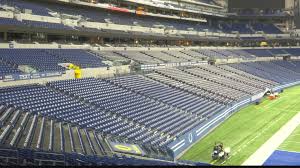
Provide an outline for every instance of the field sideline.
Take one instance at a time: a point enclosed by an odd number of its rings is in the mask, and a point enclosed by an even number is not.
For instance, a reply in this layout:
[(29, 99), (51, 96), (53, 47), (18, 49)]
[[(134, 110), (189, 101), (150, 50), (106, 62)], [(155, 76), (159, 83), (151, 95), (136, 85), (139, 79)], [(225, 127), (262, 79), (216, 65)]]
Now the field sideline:
[(280, 150), (294, 152), (299, 152), (300, 154), (300, 122), (299, 125), (295, 131), (282, 143), (278, 149)]
[[(183, 155), (180, 159), (184, 160), (199, 161), (205, 162), (217, 165), (240, 165), (249, 157), (265, 142), (283, 126), (287, 122), (300, 111), (300, 86), (296, 86), (285, 90), (281, 95), (279, 99), (271, 101), (265, 100), (259, 105), (251, 105), (241, 110), (235, 114), (200, 141), (197, 143)], [(231, 156), (227, 161), (219, 162), (215, 162), (211, 161), (211, 153), (215, 141), (222, 141), (225, 147), (231, 147)]]

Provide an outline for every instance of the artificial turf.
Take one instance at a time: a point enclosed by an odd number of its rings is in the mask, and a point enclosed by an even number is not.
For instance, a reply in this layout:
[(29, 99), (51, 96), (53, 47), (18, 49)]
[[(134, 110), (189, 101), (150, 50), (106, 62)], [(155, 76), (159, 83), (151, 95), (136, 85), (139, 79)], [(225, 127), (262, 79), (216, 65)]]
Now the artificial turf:
[[(209, 163), (216, 165), (240, 165), (249, 157), (287, 122), (300, 111), (300, 86), (296, 86), (285, 90), (284, 92), (280, 94), (280, 98), (272, 101), (265, 99), (258, 105), (250, 105), (242, 109), (223, 123), (201, 140), (192, 146), (180, 159), (185, 160), (197, 161)], [(225, 161), (220, 160), (218, 161), (211, 161), (211, 155), (215, 141), (222, 141), (225, 147), (230, 147), (231, 149), (230, 157)]]
[(300, 122), (299, 125), (287, 139), (282, 143), (278, 149), (281, 150), (293, 152), (300, 152)]

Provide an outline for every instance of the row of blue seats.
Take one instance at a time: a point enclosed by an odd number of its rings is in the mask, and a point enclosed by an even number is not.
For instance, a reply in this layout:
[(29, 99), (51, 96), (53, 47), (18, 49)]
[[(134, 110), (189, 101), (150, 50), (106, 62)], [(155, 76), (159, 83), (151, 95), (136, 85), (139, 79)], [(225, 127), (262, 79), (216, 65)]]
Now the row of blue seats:
[(15, 19), (5, 18), (0, 17), (0, 25), (4, 26), (2, 25), (9, 26), (21, 26), (24, 24), (22, 22)]
[(114, 79), (109, 80), (116, 84), (131, 90), (138, 93), (167, 104), (172, 106), (189, 112), (198, 116), (205, 117), (209, 114), (221, 111), (225, 108), (225, 106), (213, 101), (203, 98), (189, 94), (189, 93), (173, 88), (168, 87), (164, 85), (152, 81), (141, 76), (129, 76), (125, 77), (121, 77)]
[[(21, 10), (26, 9), (31, 9), (33, 14), (45, 16), (51, 16), (48, 12), (53, 11), (63, 14), (67, 14), (77, 16), (81, 15), (84, 18), (89, 21), (92, 21), (104, 23), (110, 22), (118, 24), (133, 25), (139, 25), (147, 27), (153, 27), (162, 25), (165, 27), (173, 28), (181, 30), (186, 30), (191, 28), (198, 31), (223, 32), (227, 32), (238, 31), (241, 33), (245, 33), (250, 34), (254, 33), (250, 28), (246, 26), (248, 24), (240, 23), (234, 23), (230, 25), (226, 24), (221, 24), (221, 29), (217, 26), (210, 26), (206, 24), (202, 24), (188, 21), (180, 21), (160, 18), (147, 16), (143, 16), (142, 18), (135, 16), (137, 15), (121, 13), (121, 14), (107, 11), (90, 9), (78, 8), (74, 9), (74, 7), (55, 4), (56, 3), (47, 3), (47, 4), (35, 2), (35, 3), (19, 0), (7, 1), (9, 0), (1, 0), (0, 4), (4, 5), (4, 4), (20, 8)], [(24, 21), (25, 25), (29, 25), (35, 27), (55, 29), (74, 30), (74, 28), (61, 24), (57, 24), (41, 22), (29, 21)], [(253, 30), (258, 31), (263, 31), (266, 33), (277, 34), (282, 32), (272, 24), (257, 23), (253, 25)]]
[(231, 49), (233, 50), (227, 49), (220, 49), (216, 50), (200, 49), (194, 51), (196, 51), (203, 55), (205, 55), (209, 57), (222, 59), (230, 57), (251, 59), (255, 57), (265, 57), (282, 56), (291, 55), (295, 56), (299, 56), (300, 54), (300, 48), (290, 49), (281, 48), (283, 49), (278, 48), (280, 49)]
[(0, 5), (6, 5), (16, 7), (19, 11), (24, 12), (24, 9), (28, 9), (31, 10), (32, 14), (37, 15), (47, 16), (51, 16), (48, 9), (34, 2), (19, 0), (0, 0)]
[(275, 25), (271, 24), (263, 23), (259, 23), (251, 24), (251, 25), (247, 23), (236, 23), (228, 24), (224, 23), (222, 24), (221, 25), (222, 29), (224, 32), (228, 32), (230, 33), (233, 31), (237, 31), (241, 34), (253, 34), (257, 31), (262, 31), (267, 34), (282, 34), (283, 32), (278, 28)]
[(287, 69), (289, 69), (298, 73), (300, 73), (300, 67), (299, 69), (300, 65), (300, 61), (272, 61), (272, 63), (276, 64), (283, 67)]
[(97, 109), (95, 109), (76, 100), (67, 96), (51, 91), (43, 86), (37, 86), (29, 89), (25, 87), (14, 87), (17, 89), (15, 91), (11, 91), (7, 90), (0, 93), (0, 102), (9, 104), (16, 105), (24, 110), (26, 110), (36, 114), (40, 114), (63, 121), (70, 122), (76, 124), (83, 127), (87, 127), (93, 124), (98, 125), (97, 130), (108, 133), (113, 130), (111, 127), (113, 125), (117, 125), (119, 126), (124, 125), (124, 121), (120, 120), (117, 120), (117, 118)]
[[(76, 49), (0, 49), (1, 54), (0, 59), (4, 60), (9, 63), (15, 65), (26, 65), (30, 66), (40, 72), (57, 71), (65, 71), (65, 68), (59, 65), (61, 63), (72, 63), (83, 68), (105, 67), (108, 66), (104, 64), (100, 58), (93, 55), (84, 50)], [(7, 71), (3, 68), (1, 68), (0, 73), (4, 73)], [(10, 70), (14, 72), (15, 72), (14, 70)]]
[[(147, 159), (139, 158), (117, 154), (110, 156), (87, 156), (79, 154), (73, 153), (59, 153), (43, 152), (35, 151), (31, 149), (20, 149), (7, 148), (0, 149), (0, 158), (7, 158), (11, 159), (15, 158), (14, 163), (13, 161), (0, 163), (2, 166), (21, 165), (27, 166), (31, 164), (38, 166), (45, 166), (49, 165), (56, 166), (93, 166), (91, 165), (98, 166), (111, 166), (115, 165), (120, 166), (176, 166), (185, 165), (204, 166), (209, 164), (197, 162), (185, 161), (180, 161), (176, 162), (161, 160)], [(24, 159), (27, 162), (23, 162)]]
[(262, 31), (268, 34), (282, 34), (282, 31), (275, 26), (276, 25), (270, 24), (261, 23), (257, 23), (253, 25), (252, 26), (255, 31)]
[[(203, 31), (203, 29), (217, 29), (215, 28), (210, 28), (206, 25), (194, 24), (194, 22), (186, 22), (183, 24), (174, 20), (170, 22), (168, 19), (162, 19), (158, 18), (150, 17), (139, 18), (134, 15), (126, 14), (121, 15), (116, 13), (106, 11), (98, 10), (88, 10), (79, 8), (75, 9), (70, 6), (64, 6), (53, 3), (42, 4), (37, 2), (33, 3), (20, 0), (14, 0), (11, 2), (7, 0), (1, 0), (0, 4), (5, 5), (16, 7), (21, 9), (22, 12), (25, 9), (31, 9), (33, 14), (37, 15), (48, 16), (52, 16), (48, 13), (51, 11), (55, 11), (62, 14), (67, 14), (76, 16), (81, 15), (88, 21), (93, 21), (105, 23), (108, 19), (111, 22), (118, 24), (133, 25), (137, 24), (138, 25), (149, 27), (153, 27), (155, 25), (159, 25), (170, 26), (179, 29), (187, 30), (189, 28), (193, 28), (197, 30)], [(62, 24), (48, 24), (44, 22), (26, 21), (25, 25), (26, 24), (36, 27), (44, 27), (57, 29), (61, 29), (74, 30), (73, 28), (66, 26)]]
[(278, 48), (276, 49), (244, 49), (245, 52), (249, 53), (258, 57), (265, 57), (282, 56), (300, 56), (300, 48)]
[(300, 56), (300, 48), (280, 48), (274, 49), (275, 48), (271, 49), (216, 49), (218, 50), (210, 49), (203, 49), (193, 50), (203, 55), (214, 58), (225, 59), (229, 57), (242, 58), (251, 59), (257, 57), (265, 57), (284, 56), (290, 56), (288, 55), (295, 56)]
[[(180, 129), (184, 129), (186, 125), (191, 124), (196, 120), (192, 117), (185, 114), (175, 109), (170, 108), (165, 105), (161, 105), (157, 104), (154, 100), (146, 100), (143, 96), (139, 95), (127, 90), (122, 89), (109, 83), (105, 81), (92, 78), (87, 79), (66, 81), (51, 82), (49, 85), (53, 87), (82, 98), (87, 101), (92, 103), (99, 107), (113, 112), (121, 116), (125, 117), (141, 124), (145, 125), (149, 128), (154, 128), (172, 135), (177, 136), (181, 133), (180, 131), (175, 133), (174, 129), (177, 125)], [(163, 123), (165, 123), (164, 128), (159, 125)], [(147, 139), (145, 142), (151, 141)], [(151, 142), (155, 144), (155, 141)], [(185, 122), (188, 118), (189, 120)]]
[(66, 50), (45, 50), (45, 52), (51, 55), (54, 55), (58, 57), (63, 60), (70, 62), (76, 65), (78, 65), (82, 68), (89, 68), (102, 67), (106, 67), (107, 65), (103, 63), (100, 57), (96, 57), (96, 56), (84, 50), (72, 49), (68, 49)]
[[(260, 77), (267, 79), (283, 84), (294, 82), (300, 80), (300, 75), (299, 73), (284, 67), (280, 66), (273, 61), (271, 62), (251, 62), (236, 64), (228, 64), (232, 67)], [(300, 67), (297, 67), (298, 70)]]
[[(13, 105), (35, 114), (39, 114), (61, 121), (69, 122), (80, 126), (84, 128), (92, 128), (103, 133), (126, 138), (131, 141), (135, 142), (148, 143), (154, 145), (159, 145), (163, 146), (171, 142), (172, 138), (168, 139), (168, 134), (161, 135), (160, 133), (155, 133), (147, 127), (145, 128), (122, 119), (120, 115), (116, 115), (107, 111), (99, 110), (82, 103), (75, 99), (50, 90), (42, 86), (36, 85), (26, 86), (0, 89), (0, 102)], [(166, 130), (160, 127), (161, 130), (175, 134), (175, 131), (170, 132), (171, 126)], [(115, 107), (117, 112), (122, 108)], [(169, 117), (169, 121), (175, 118)], [(127, 109), (132, 109), (128, 105)], [(178, 116), (176, 122), (179, 119)]]
[[(90, 129), (80, 128), (76, 126), (62, 122), (58, 122), (54, 120), (47, 117), (42, 117), (32, 113), (28, 112), (24, 112), (16, 107), (5, 105), (0, 105), (0, 125), (3, 129), (0, 135), (0, 142), (1, 146), (28, 148), (30, 147), (37, 150), (42, 152), (49, 151), (53, 152), (80, 153), (86, 155), (104, 155), (111, 152), (108, 147), (104, 147), (106, 143), (102, 135), (95, 131)], [(132, 124), (127, 125), (123, 123), (122, 126), (126, 127), (127, 130), (131, 129), (135, 126)], [(134, 130), (139, 133), (140, 128)], [(127, 143), (125, 140), (119, 143)], [(115, 125), (110, 127), (114, 130)], [(116, 141), (111, 139), (111, 134), (110, 137), (110, 141)], [(146, 152), (145, 154), (147, 157), (149, 153)], [(121, 138), (122, 135), (117, 135)], [(140, 146), (146, 149), (148, 149), (143, 146)]]
[(0, 49), (1, 54), (0, 58), (8, 62), (19, 65), (28, 65), (32, 67), (41, 72), (50, 71), (65, 71), (65, 68), (62, 67), (57, 64), (60, 63), (64, 63), (64, 61), (58, 58), (51, 56), (43, 51), (42, 49)]
[(11, 65), (4, 62), (3, 61), (2, 63), (0, 59), (0, 77), (3, 76), (11, 74), (19, 73), (23, 73), (16, 67)]
[[(27, 148), (28, 147), (32, 147), (40, 151), (49, 151), (70, 152), (74, 152), (89, 155), (98, 155), (105, 154), (109, 149), (103, 146), (104, 141), (102, 136), (94, 131), (85, 129), (80, 129), (69, 124), (67, 130), (62, 127), (62, 122), (57, 122), (54, 120), (50, 120), (44, 117), (39, 117), (35, 114), (31, 115), (31, 114), (27, 112), (23, 115), (19, 108), (5, 105), (0, 105), (0, 121), (1, 127), (5, 128), (3, 132), (1, 132), (0, 137), (0, 144), (7, 146), (14, 147), (19, 146)], [(126, 130), (132, 129), (135, 126), (131, 123), (127, 124), (122, 124)], [(138, 128), (134, 130), (137, 132), (142, 128)], [(20, 136), (26, 132), (26, 137)], [(143, 145), (143, 149), (145, 150), (148, 148)], [(127, 143), (125, 140), (119, 143)], [(112, 130), (116, 126), (111, 126)], [(147, 150), (145, 154), (149, 156)], [(46, 127), (46, 125), (50, 125), (50, 127)], [(54, 142), (54, 141), (59, 139), (59, 141)], [(60, 129), (58, 131), (55, 127)], [(115, 130), (111, 132), (113, 134)], [(74, 133), (74, 128), (76, 129)], [(93, 134), (92, 136), (89, 134)], [(34, 138), (38, 136), (38, 138)], [(97, 149), (98, 147), (100, 151)], [(49, 143), (48, 145), (47, 140)]]

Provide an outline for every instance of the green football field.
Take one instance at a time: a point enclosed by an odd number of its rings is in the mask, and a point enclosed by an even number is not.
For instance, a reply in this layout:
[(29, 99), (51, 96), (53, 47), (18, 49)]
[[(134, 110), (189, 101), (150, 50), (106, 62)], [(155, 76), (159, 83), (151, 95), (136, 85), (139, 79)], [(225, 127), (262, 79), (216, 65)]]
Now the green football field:
[[(284, 93), (280, 94), (280, 98), (272, 101), (266, 99), (259, 105), (251, 105), (242, 109), (219, 126), (213, 131), (189, 149), (180, 159), (187, 160), (205, 162), (217, 165), (240, 165), (249, 157), (265, 142), (275, 134), (280, 128), (297, 114), (300, 110), (300, 86), (296, 86), (285, 90)], [(216, 162), (211, 160), (211, 154), (215, 141), (222, 141), (225, 147), (231, 147), (231, 157), (225, 161), (220, 161)], [(286, 149), (290, 147), (294, 150), (294, 144), (286, 145)], [(300, 140), (295, 138), (290, 141), (296, 141), (300, 142)]]
[(278, 149), (281, 150), (283, 150), (293, 152), (300, 152), (300, 122), (299, 125), (293, 133), (282, 143)]

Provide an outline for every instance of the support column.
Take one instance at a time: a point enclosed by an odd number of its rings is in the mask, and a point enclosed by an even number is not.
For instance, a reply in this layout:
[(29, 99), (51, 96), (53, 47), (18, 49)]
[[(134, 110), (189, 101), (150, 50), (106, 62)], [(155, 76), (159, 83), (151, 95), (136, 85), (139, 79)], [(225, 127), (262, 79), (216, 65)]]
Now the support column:
[(286, 20), (286, 26), (285, 26), (287, 31), (287, 29), (290, 30), (289, 21), (290, 20)]
[(48, 35), (45, 35), (45, 41), (48, 42), (49, 42), (48, 39)]
[(32, 41), (32, 35), (34, 34), (29, 33), (28, 35), (28, 39), (31, 43)]
[(211, 28), (212, 24), (212, 21), (210, 20), (208, 20), (208, 24)]
[(7, 32), (4, 32), (4, 35), (3, 40), (6, 41), (7, 41)]

